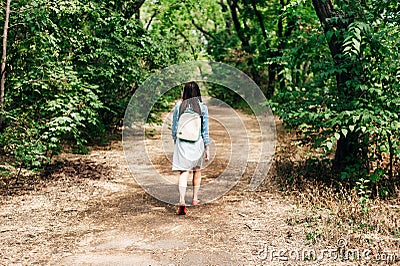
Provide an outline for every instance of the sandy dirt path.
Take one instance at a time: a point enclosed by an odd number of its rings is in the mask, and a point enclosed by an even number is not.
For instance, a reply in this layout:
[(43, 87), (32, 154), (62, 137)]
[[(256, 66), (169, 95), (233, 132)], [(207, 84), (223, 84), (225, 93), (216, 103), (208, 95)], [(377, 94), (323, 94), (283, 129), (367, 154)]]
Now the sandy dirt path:
[[(1, 197), (0, 224), (0, 265), (303, 265), (304, 260), (287, 262), (276, 259), (272, 262), (264, 256), (273, 249), (277, 249), (281, 247), (302, 248), (306, 238), (303, 226), (288, 222), (299, 217), (300, 209), (286, 200), (278, 193), (269, 192), (267, 179), (257, 191), (249, 191), (248, 184), (256, 163), (257, 151), (259, 141), (255, 118), (238, 112), (248, 131), (251, 141), (250, 148), (255, 152), (238, 184), (230, 191), (214, 202), (191, 208), (186, 216), (175, 215), (176, 206), (159, 201), (145, 193), (129, 172), (124, 155), (121, 141), (114, 141), (109, 146), (93, 148), (89, 155), (63, 155), (63, 162), (53, 169), (45, 186), (37, 186), (35, 190), (22, 192), (15, 195)], [(209, 182), (226, 167), (230, 146), (225, 144), (227, 133), (222, 125), (212, 120), (210, 126), (211, 136), (214, 140), (214, 147), (217, 151), (213, 160), (204, 171), (204, 183)], [(161, 174), (174, 178), (175, 174), (171, 172), (168, 156), (160, 155), (161, 130), (156, 128), (153, 135), (147, 140), (150, 158)], [(224, 113), (215, 106), (210, 106), (210, 117), (213, 112)]]

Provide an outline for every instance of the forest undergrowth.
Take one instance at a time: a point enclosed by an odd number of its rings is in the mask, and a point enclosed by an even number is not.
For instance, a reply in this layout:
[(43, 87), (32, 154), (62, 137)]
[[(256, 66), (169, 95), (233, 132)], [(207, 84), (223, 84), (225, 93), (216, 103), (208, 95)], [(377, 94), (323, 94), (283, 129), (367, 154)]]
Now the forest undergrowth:
[[(292, 225), (305, 223), (309, 229), (307, 240), (310, 244), (335, 245), (338, 240), (345, 239), (347, 248), (363, 248), (373, 250), (377, 253), (387, 251), (399, 250), (400, 244), (400, 199), (395, 195), (399, 193), (398, 189), (391, 197), (382, 197), (370, 193), (366, 199), (363, 190), (371, 189), (358, 183), (354, 184), (344, 181), (338, 180), (338, 173), (332, 169), (332, 162), (333, 158), (323, 159), (318, 158), (318, 153), (312, 150), (309, 145), (305, 145), (294, 131), (288, 131), (278, 124), (278, 143), (273, 164), (271, 169), (272, 183), (272, 189), (290, 198), (299, 206), (305, 208), (308, 212), (300, 214), (298, 219), (291, 219), (286, 222)], [(384, 180), (384, 184), (396, 189), (400, 186), (398, 180)], [(394, 172), (399, 173), (399, 168), (397, 164)], [(377, 187), (371, 190), (378, 191)]]

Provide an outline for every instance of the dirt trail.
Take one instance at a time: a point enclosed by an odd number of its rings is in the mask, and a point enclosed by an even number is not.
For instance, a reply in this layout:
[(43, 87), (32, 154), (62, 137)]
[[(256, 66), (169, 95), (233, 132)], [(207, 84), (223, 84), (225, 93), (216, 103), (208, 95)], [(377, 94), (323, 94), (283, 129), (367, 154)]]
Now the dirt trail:
[[(0, 265), (200, 265), (284, 265), (282, 261), (263, 259), (264, 253), (259, 250), (267, 245), (276, 249), (281, 247), (302, 248), (305, 240), (304, 229), (299, 225), (287, 223), (292, 219), (298, 218), (300, 210), (278, 194), (268, 192), (268, 180), (256, 192), (248, 191), (248, 184), (255, 166), (259, 144), (256, 122), (252, 117), (239, 113), (250, 135), (252, 154), (246, 171), (236, 186), (228, 193), (214, 202), (189, 209), (187, 216), (177, 216), (175, 206), (157, 200), (145, 193), (130, 174), (125, 159), (121, 142), (117, 141), (106, 147), (95, 148), (89, 155), (63, 155), (66, 162), (54, 169), (45, 187), (38, 187), (33, 192), (1, 197), (0, 224)], [(209, 182), (224, 169), (229, 158), (230, 147), (227, 143), (229, 135), (221, 124), (215, 120), (210, 123), (211, 136), (215, 142), (213, 148), (216, 152), (213, 160), (204, 171), (204, 183)], [(157, 129), (147, 142), (150, 158), (161, 174), (176, 179), (176, 174), (171, 173), (168, 157), (161, 154), (161, 129)], [(219, 107), (210, 106), (210, 114), (220, 112)], [(302, 261), (292, 262), (286, 265), (302, 265)]]

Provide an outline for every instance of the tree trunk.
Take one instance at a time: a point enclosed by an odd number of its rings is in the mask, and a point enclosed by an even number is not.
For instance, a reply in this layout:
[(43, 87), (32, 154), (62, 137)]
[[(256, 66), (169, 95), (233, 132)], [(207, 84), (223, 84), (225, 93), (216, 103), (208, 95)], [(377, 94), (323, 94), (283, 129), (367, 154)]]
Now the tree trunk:
[(144, 3), (146, 1), (144, 0), (140, 0), (126, 1), (118, 0), (120, 1), (116, 1), (108, 2), (108, 5), (123, 13), (125, 18), (128, 19), (132, 18), (132, 17), (138, 20), (140, 20), (140, 9)]
[[(232, 20), (234, 25), (235, 30), (242, 44), (242, 49), (250, 56), (247, 60), (247, 64), (249, 67), (249, 74), (255, 83), (259, 85), (261, 82), (261, 78), (260, 74), (255, 65), (253, 58), (254, 49), (250, 45), (250, 36), (245, 32), (249, 33), (249, 29), (244, 18), (242, 22), (239, 20), (238, 5), (238, 0), (228, 0), (228, 4), (230, 8)], [(240, 25), (243, 24), (243, 28), (242, 25)]]
[(251, 3), (253, 10), (258, 20), (264, 39), (266, 47), (266, 49), (269, 49), (268, 37), (267, 36), (267, 31), (266, 31), (263, 17), (261, 13), (257, 8), (257, 5), (255, 0), (252, 0)]
[[(1, 66), (1, 70), (0, 75), (1, 73), (0, 90), (0, 111), (2, 112), (4, 111), (5, 93), (5, 76), (6, 68), (7, 46), (7, 39), (9, 23), (10, 9), (10, 4), (11, 0), (7, 0), (5, 14), (5, 20), (3, 34), (2, 51)], [(0, 114), (0, 130), (2, 130), (3, 126), (3, 118), (1, 112)]]
[[(264, 40), (265, 44), (265, 48), (267, 52), (268, 54), (270, 50), (269, 39), (268, 41), (267, 31), (265, 27), (264, 19), (261, 12), (258, 10), (256, 1), (254, 0), (251, 1), (252, 8), (254, 13), (257, 18)], [(263, 91), (264, 95), (269, 99), (272, 95), (269, 93), (269, 89), (270, 87), (268, 81), (270, 80), (267, 80), (267, 83), (264, 90)], [(259, 75), (257, 69), (257, 76), (258, 82), (255, 82), (259, 85), (261, 85), (261, 80), (260, 73)]]
[[(283, 72), (283, 66), (279, 64), (275, 61), (268, 67), (268, 80), (266, 96), (267, 98), (271, 98), (274, 95), (277, 81), (277, 77), (278, 79), (279, 87), (282, 92), (285, 86), (285, 82)], [(283, 55), (283, 51), (285, 42), (284, 38), (290, 36), (292, 30), (291, 21), (289, 21), (288, 26), (284, 35), (283, 19), (282, 14), (283, 16), (283, 11), (286, 5), (284, 0), (280, 0), (280, 5), (278, 17), (278, 27), (277, 31), (278, 41), (278, 51), (273, 53), (271, 56), (274, 58), (280, 57)]]
[[(334, 167), (340, 170), (344, 168), (345, 166), (354, 164), (360, 157), (360, 151), (358, 146), (359, 138), (359, 133), (355, 132), (349, 132), (345, 137), (342, 133), (339, 141), (338, 139), (335, 155)], [(324, 30), (325, 34), (330, 31), (347, 29), (351, 22), (349, 19), (345, 24), (344, 20), (339, 19), (335, 20), (329, 20), (330, 18), (339, 16), (338, 14), (334, 9), (331, 0), (312, 0), (313, 5), (317, 15)], [(337, 34), (333, 34), (328, 43), (329, 48), (336, 67), (343, 67), (344, 63), (342, 55), (343, 45), (344, 39), (338, 39)], [(337, 87), (343, 99), (344, 103), (349, 102), (347, 101), (356, 95), (352, 95), (352, 90), (347, 88), (346, 83), (352, 79), (351, 73), (351, 69), (348, 69), (348, 71), (339, 73), (336, 74)], [(349, 68), (351, 67), (347, 66), (345, 67)]]
[[(225, 27), (227, 32), (231, 35), (233, 34), (232, 30), (231, 25), (232, 24), (231, 17), (226, 17), (225, 20)], [(228, 7), (224, 2), (224, 0), (221, 0), (217, 3), (219, 3), (221, 7), (221, 11), (224, 15), (225, 14), (228, 12)]]
[[(269, 65), (268, 70), (268, 79), (266, 96), (268, 99), (272, 97), (273, 96), (275, 92), (276, 82), (277, 76), (279, 81), (281, 77), (280, 78), (279, 74), (282, 69), (282, 67), (275, 61), (277, 60), (273, 60), (273, 62)], [(282, 48), (283, 42), (283, 20), (282, 16), (283, 12), (283, 9), (285, 5), (284, 0), (280, 0), (280, 5), (278, 17), (278, 27), (277, 31), (278, 43), (278, 51), (271, 54), (271, 57), (274, 59), (281, 56), (283, 47)], [(282, 86), (281, 82), (279, 86)]]
[(230, 8), (232, 19), (235, 29), (239, 38), (242, 43), (242, 46), (245, 51), (248, 52), (250, 46), (249, 42), (249, 38), (246, 36), (239, 20), (237, 8), (238, 8), (238, 4), (237, 0), (228, 0), (228, 4)]
[[(278, 21), (278, 49), (277, 56), (282, 57), (283, 54), (284, 44), (285, 43), (283, 31), (283, 11), (285, 7), (285, 2), (284, 0), (280, 0), (279, 18)], [(276, 68), (276, 73), (278, 80), (280, 91), (284, 91), (283, 90), (285, 86), (285, 82), (283, 73), (283, 66), (279, 64), (278, 64)], [(272, 96), (274, 92), (273, 91), (271, 96)]]
[[(280, 0), (281, 9), (280, 10), (279, 15), (278, 28), (279, 44), (278, 46), (279, 56), (282, 56), (284, 51), (285, 45), (287, 43), (287, 39), (291, 36), (292, 33), (295, 28), (295, 16), (287, 16), (287, 22), (288, 20), (285, 30), (283, 27), (283, 21), (282, 15), (286, 5), (288, 4), (284, 0)], [(284, 69), (282, 65), (279, 65), (278, 69), (278, 73), (279, 87), (282, 92), (286, 86), (283, 70)]]
[(135, 19), (139, 20), (141, 19), (140, 16), (140, 9), (144, 3), (146, 1), (144, 0), (138, 0), (140, 1), (135, 1), (133, 7), (135, 13), (134, 14)]

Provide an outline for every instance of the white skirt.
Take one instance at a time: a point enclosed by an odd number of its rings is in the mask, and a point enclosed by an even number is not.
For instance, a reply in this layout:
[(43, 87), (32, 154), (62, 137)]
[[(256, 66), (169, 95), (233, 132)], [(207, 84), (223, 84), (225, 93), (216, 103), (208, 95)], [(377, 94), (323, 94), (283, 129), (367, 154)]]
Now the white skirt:
[(187, 171), (192, 170), (196, 168), (201, 168), (203, 160), (204, 148), (204, 144), (201, 136), (196, 142), (190, 142), (181, 140), (177, 138), (174, 149), (172, 168), (173, 171)]

